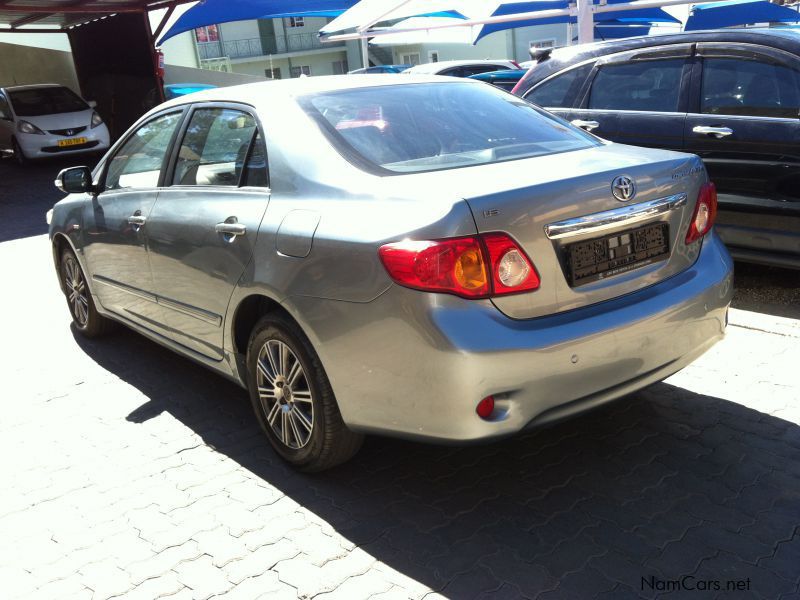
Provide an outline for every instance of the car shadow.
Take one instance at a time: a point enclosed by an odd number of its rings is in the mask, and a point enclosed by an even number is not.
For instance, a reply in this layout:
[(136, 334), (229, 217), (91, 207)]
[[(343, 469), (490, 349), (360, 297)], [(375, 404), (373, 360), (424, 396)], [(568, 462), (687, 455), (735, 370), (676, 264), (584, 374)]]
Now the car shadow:
[(736, 262), (734, 276), (734, 297), (731, 305), (736, 308), (788, 318), (800, 319), (800, 270), (791, 269)]
[(797, 590), (800, 549), (800, 426), (723, 400), (661, 383), (579, 418), (489, 445), (445, 447), (370, 436), (354, 460), (328, 472), (311, 476), (295, 472), (277, 458), (256, 425), (246, 392), (232, 383), (124, 328), (108, 340), (87, 340), (75, 334), (77, 345), (100, 365), (143, 393), (149, 400), (126, 417), (136, 425), (166, 411), (202, 437), (203, 441), (330, 524), (344, 537), (390, 567), (452, 598), (476, 597), (483, 592), (500, 597), (584, 598), (606, 594), (612, 598), (659, 595), (659, 584), (692, 576), (696, 580), (747, 581), (751, 595), (772, 598)]

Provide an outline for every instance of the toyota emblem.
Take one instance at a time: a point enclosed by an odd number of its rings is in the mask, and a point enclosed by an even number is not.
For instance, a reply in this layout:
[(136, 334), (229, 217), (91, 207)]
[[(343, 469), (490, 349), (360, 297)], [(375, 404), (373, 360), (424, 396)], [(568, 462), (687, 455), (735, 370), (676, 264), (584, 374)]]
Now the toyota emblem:
[(635, 185), (633, 179), (627, 176), (617, 176), (612, 182), (611, 188), (613, 196), (618, 200), (624, 202), (633, 198), (636, 193)]

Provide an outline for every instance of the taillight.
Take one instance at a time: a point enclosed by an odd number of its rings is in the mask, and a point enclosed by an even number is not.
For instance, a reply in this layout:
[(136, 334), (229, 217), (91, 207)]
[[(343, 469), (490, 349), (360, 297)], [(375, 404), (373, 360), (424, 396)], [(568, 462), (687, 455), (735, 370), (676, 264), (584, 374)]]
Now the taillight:
[(425, 291), (449, 293), (468, 298), (486, 298), (491, 296), (522, 292), (538, 288), (540, 281), (533, 264), (515, 242), (507, 234), (492, 233), (483, 235), (428, 241), (405, 241), (387, 244), (379, 248), (379, 256), (392, 279), (404, 286)]
[(684, 243), (689, 244), (703, 237), (711, 228), (714, 222), (717, 210), (717, 194), (714, 182), (707, 182), (701, 186), (689, 229)]
[(495, 295), (514, 293), (537, 289), (541, 283), (533, 265), (526, 255), (508, 235), (500, 233), (491, 233), (481, 235), (488, 252), (493, 282), (493, 291)]

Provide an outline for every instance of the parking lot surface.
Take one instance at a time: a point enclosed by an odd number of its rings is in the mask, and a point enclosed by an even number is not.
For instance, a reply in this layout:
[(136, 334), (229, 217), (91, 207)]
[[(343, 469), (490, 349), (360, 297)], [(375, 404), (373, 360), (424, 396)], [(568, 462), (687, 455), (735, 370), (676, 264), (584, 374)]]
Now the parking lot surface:
[(50, 163), (24, 170), (0, 159), (0, 263), (3, 268), (2, 418), (0, 422), (0, 577), (2, 598), (345, 598), (487, 598), (686, 597), (800, 598), (800, 322), (797, 318), (798, 273), (743, 266), (727, 338), (692, 365), (670, 379), (588, 415), (502, 442), (459, 449), (370, 437), (354, 461), (322, 475), (301, 475), (284, 466), (261, 436), (244, 390), (126, 329), (96, 342), (74, 335), (54, 274), (43, 214), (60, 196), (51, 186), (60, 164)]

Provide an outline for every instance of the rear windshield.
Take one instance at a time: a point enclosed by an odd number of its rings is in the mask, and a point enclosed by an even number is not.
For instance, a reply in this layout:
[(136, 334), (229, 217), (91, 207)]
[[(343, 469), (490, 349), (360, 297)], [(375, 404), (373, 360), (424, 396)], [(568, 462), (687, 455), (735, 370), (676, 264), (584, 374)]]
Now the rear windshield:
[(302, 98), (300, 102), (308, 114), (320, 122), (340, 151), (346, 155), (356, 153), (362, 160), (392, 172), (409, 173), (492, 163), (576, 150), (600, 144), (595, 138), (516, 97), (490, 86), (459, 82), (382, 86), (323, 93)]
[(88, 105), (72, 91), (64, 87), (47, 87), (13, 91), (9, 92), (10, 99), (17, 117), (29, 117), (81, 111), (88, 109)]

